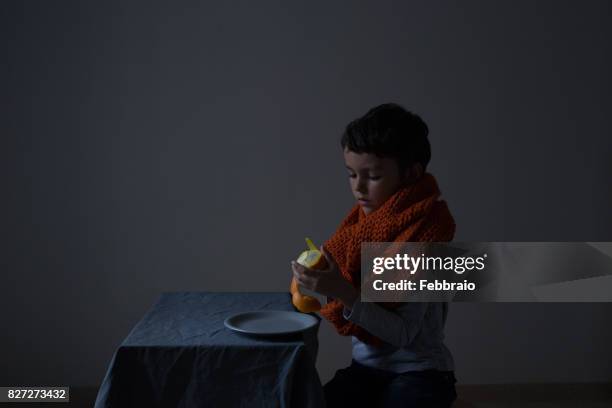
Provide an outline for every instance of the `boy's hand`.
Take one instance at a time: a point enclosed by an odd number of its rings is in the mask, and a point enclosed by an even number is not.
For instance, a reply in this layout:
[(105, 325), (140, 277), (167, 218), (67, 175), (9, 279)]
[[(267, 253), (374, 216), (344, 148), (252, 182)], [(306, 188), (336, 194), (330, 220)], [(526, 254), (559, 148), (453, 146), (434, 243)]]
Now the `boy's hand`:
[(343, 277), (338, 266), (332, 256), (321, 246), (320, 250), (326, 259), (328, 266), (326, 269), (322, 270), (311, 269), (299, 264), (295, 261), (291, 262), (294, 277), (300, 286), (322, 295), (338, 299), (344, 303), (347, 308), (351, 308), (358, 296), (356, 289), (347, 281)]

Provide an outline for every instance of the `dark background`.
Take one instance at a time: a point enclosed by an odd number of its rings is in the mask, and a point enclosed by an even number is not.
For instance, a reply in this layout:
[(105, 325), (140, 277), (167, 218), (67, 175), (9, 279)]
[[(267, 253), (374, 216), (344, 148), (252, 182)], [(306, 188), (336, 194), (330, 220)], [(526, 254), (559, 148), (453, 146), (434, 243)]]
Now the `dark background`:
[[(289, 262), (303, 249), (306, 234), (321, 243), (331, 234), (352, 203), (338, 140), (345, 124), (378, 103), (395, 101), (420, 114), (430, 126), (433, 158), (430, 166), (458, 223), (457, 241), (612, 241), (611, 137), (612, 6), (609, 1), (290, 2), (120, 2), (14, 1), (1, 4), (2, 104), (0, 151), (2, 182), (0, 229), (2, 283), (0, 289), (0, 385), (98, 385), (116, 347), (162, 291), (185, 290), (240, 291), (284, 291), (289, 286)], [(592, 382), (612, 380), (612, 304), (454, 304), (447, 324), (447, 343), (455, 357), (460, 383)], [(318, 368), (324, 381), (350, 359), (350, 339), (337, 337), (326, 323), (322, 328)]]

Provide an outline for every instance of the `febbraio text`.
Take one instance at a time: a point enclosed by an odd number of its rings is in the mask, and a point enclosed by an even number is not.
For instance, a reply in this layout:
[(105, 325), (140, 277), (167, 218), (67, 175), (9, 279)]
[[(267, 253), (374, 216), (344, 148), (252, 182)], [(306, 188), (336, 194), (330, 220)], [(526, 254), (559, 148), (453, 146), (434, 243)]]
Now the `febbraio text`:
[[(459, 275), (476, 270), (481, 272), (485, 267), (486, 254), (476, 257), (445, 257), (427, 256), (423, 254), (419, 256), (412, 256), (408, 254), (398, 254), (392, 257), (374, 257), (371, 271), (376, 275), (380, 275), (387, 271), (405, 272), (414, 275), (420, 271), (419, 277), (425, 278), (422, 273), (430, 271), (441, 272), (445, 271)], [(425, 290), (434, 291), (461, 291), (466, 290), (471, 291), (476, 289), (476, 284), (467, 280), (461, 282), (451, 281), (444, 279), (421, 279), (417, 281), (413, 279), (400, 279), (399, 281), (387, 282), (382, 279), (377, 279), (372, 282), (373, 290), (380, 291), (407, 291)]]

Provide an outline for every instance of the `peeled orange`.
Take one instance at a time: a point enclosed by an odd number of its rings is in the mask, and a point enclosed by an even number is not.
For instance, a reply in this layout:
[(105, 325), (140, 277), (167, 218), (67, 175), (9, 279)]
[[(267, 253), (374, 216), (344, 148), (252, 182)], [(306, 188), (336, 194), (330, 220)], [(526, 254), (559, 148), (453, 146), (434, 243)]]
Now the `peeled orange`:
[[(300, 293), (297, 282), (294, 277), (291, 282), (290, 291), (292, 295), (292, 302), (299, 311), (305, 313), (315, 312), (321, 309), (321, 305), (317, 298)], [(327, 265), (326, 259), (309, 238), (305, 238), (309, 249), (301, 253), (297, 260), (298, 263), (306, 267), (313, 269), (325, 269)]]
[(309, 249), (301, 253), (297, 260), (298, 263), (302, 265), (311, 269), (323, 269), (327, 268), (327, 263), (325, 258), (323, 255), (309, 238), (305, 238)]

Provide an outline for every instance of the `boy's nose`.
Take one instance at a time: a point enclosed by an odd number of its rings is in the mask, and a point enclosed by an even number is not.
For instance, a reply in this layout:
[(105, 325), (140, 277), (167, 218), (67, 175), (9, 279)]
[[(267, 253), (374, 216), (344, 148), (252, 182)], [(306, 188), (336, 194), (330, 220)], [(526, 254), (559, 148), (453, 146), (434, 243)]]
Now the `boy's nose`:
[(358, 180), (356, 187), (356, 191), (362, 193), (368, 192), (367, 191), (367, 185), (365, 180), (361, 179), (362, 180)]

